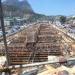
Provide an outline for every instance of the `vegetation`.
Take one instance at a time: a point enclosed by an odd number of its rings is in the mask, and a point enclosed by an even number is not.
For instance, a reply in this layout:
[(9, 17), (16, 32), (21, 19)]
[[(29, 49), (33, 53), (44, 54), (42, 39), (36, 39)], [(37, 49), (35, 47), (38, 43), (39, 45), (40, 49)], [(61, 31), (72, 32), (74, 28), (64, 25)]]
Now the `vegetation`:
[(48, 21), (52, 21), (53, 22), (55, 17), (53, 16), (48, 16), (40, 14), (36, 14), (36, 12), (34, 15), (30, 16), (30, 18), (26, 21), (29, 22), (33, 22), (46, 20)]
[(64, 16), (60, 16), (60, 21), (61, 23), (65, 23), (66, 21), (66, 17)]

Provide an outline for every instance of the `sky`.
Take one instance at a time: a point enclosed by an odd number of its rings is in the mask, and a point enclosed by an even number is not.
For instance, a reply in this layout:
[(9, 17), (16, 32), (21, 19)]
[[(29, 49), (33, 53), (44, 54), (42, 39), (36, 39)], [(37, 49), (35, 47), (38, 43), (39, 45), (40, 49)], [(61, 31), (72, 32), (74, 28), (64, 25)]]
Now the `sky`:
[(28, 1), (32, 7), (34, 11), (41, 14), (50, 15), (66, 15), (67, 16), (71, 15), (75, 15), (75, 0), (28, 0)]
[[(28, 0), (28, 1), (35, 12), (40, 14), (51, 15), (65, 15), (66, 16), (75, 15), (75, 0)], [(21, 1), (22, 0), (20, 0), (20, 1)]]

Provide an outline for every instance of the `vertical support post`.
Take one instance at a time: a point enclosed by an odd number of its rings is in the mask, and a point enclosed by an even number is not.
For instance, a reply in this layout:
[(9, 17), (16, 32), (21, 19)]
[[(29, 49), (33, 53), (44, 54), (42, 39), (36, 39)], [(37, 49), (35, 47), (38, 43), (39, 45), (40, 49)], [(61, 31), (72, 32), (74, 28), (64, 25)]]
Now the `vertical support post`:
[(0, 1), (0, 19), (1, 25), (3, 36), (3, 40), (5, 48), (5, 55), (7, 59), (7, 67), (9, 65), (8, 52), (6, 39), (5, 29), (4, 24), (4, 22), (3, 15), (4, 17), (3, 12), (1, 0)]

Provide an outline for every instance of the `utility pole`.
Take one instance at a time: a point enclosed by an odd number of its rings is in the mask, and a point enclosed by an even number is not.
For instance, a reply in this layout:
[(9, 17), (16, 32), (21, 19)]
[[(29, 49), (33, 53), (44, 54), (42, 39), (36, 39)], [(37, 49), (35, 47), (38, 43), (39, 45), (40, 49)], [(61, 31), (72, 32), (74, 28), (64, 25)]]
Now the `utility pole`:
[(6, 39), (6, 35), (5, 31), (4, 22), (3, 15), (4, 17), (3, 12), (1, 0), (0, 1), (0, 21), (2, 30), (3, 36), (3, 40), (5, 48), (5, 54), (7, 61), (6, 67), (7, 66), (8, 68), (9, 62), (9, 58), (8, 60), (9, 56), (8, 58), (8, 52)]

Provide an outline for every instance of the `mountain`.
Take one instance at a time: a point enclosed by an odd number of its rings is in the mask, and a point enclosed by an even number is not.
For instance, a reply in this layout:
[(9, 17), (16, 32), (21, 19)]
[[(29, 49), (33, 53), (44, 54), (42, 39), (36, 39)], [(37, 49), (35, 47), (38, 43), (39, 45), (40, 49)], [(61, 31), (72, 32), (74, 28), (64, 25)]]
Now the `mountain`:
[(42, 14), (35, 13), (30, 5), (27, 0), (21, 0), (23, 1), (15, 0), (5, 0), (3, 3), (3, 8), (4, 16), (7, 17), (22, 17), (26, 19), (28, 23), (29, 22), (34, 22), (38, 20), (49, 20), (53, 21), (54, 20), (54, 16), (46, 16)]
[(30, 15), (34, 14), (34, 12), (31, 7), (27, 0), (21, 0), (23, 1), (15, 0), (7, 0), (3, 2), (3, 8), (5, 17), (6, 16), (18, 16), (22, 17), (27, 15), (31, 16)]

